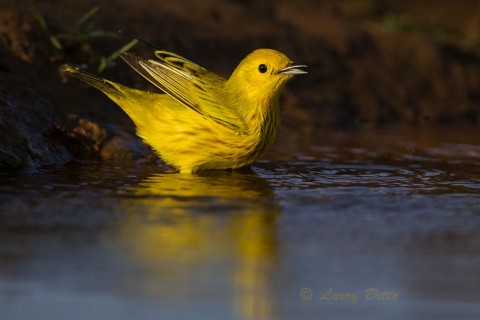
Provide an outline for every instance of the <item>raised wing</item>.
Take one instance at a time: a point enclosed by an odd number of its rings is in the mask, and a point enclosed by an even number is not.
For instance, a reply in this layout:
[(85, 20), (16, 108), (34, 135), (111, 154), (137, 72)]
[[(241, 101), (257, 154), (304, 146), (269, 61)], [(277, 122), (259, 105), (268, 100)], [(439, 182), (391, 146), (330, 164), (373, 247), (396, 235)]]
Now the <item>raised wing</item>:
[(182, 57), (172, 53), (164, 51), (156, 51), (155, 54), (161, 60), (149, 60), (127, 53), (121, 53), (120, 55), (131, 67), (157, 87), (181, 103), (202, 115), (238, 132), (244, 132), (246, 127), (242, 119), (236, 110), (229, 106), (222, 104), (221, 96), (220, 94), (224, 87), (226, 80), (202, 67)]

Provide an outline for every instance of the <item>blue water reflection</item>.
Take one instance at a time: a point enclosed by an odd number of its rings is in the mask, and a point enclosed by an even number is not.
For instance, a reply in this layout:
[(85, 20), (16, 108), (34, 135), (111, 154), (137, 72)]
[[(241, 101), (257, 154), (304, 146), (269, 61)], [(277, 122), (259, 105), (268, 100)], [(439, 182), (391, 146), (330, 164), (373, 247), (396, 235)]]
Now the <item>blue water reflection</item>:
[(209, 173), (197, 175), (175, 174), (160, 166), (78, 165), (60, 169), (46, 169), (38, 173), (0, 174), (0, 309), (5, 319), (306, 319), (337, 318), (347, 319), (474, 318), (479, 314), (480, 282), (480, 170), (475, 156), (458, 152), (465, 147), (459, 146), (450, 153), (438, 147), (411, 154), (397, 153), (384, 158), (357, 147), (346, 149), (328, 146), (312, 148), (309, 152), (288, 161), (260, 161), (250, 171)]

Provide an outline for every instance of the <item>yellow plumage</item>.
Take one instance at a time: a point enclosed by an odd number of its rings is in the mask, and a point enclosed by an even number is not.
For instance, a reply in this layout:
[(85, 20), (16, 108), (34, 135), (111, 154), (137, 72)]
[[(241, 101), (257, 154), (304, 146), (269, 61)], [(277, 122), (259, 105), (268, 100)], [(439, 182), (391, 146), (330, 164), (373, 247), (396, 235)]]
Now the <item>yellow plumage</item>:
[(288, 58), (280, 52), (269, 49), (259, 49), (250, 54), (242, 61), (227, 80), (184, 58), (166, 51), (155, 51), (158, 60), (146, 60), (128, 53), (122, 53), (121, 56), (131, 67), (165, 93), (152, 93), (126, 87), (67, 65), (63, 67), (63, 71), (102, 91), (125, 111), (136, 125), (138, 135), (155, 150), (164, 161), (176, 167), (182, 172), (192, 173), (198, 171), (217, 169), (234, 169), (249, 165), (261, 156), (274, 142), (280, 121), (279, 112), (279, 95), (286, 82), (296, 74), (307, 73), (299, 68), (306, 66), (293, 66)]

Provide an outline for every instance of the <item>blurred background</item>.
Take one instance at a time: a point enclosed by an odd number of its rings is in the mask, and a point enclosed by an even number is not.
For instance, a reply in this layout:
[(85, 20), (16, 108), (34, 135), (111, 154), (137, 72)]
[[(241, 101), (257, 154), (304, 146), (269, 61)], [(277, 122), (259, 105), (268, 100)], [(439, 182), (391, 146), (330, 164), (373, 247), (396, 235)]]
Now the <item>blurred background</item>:
[[(154, 89), (124, 63), (115, 58), (119, 50), (128, 49), (146, 57), (153, 57), (152, 48), (142, 43), (130, 43), (137, 36), (160, 47), (180, 54), (226, 77), (244, 56), (256, 48), (269, 47), (286, 53), (293, 61), (309, 65), (309, 75), (291, 81), (282, 97), (283, 127), (278, 144), (282, 148), (317, 139), (334, 130), (351, 130), (393, 129), (396, 133), (409, 128), (415, 131), (436, 128), (428, 136), (448, 131), (448, 136), (474, 137), (478, 129), (480, 98), (480, 14), (478, 1), (390, 1), (368, 0), (318, 1), (160, 1), (156, 0), (118, 1), (21, 1), (1, 0), (0, 5), (0, 102), (4, 132), (8, 139), (2, 141), (3, 151), (0, 155), (0, 162), (6, 166), (21, 167), (40, 164), (63, 163), (71, 159), (85, 158), (118, 159), (143, 158), (149, 153), (134, 136), (132, 124), (121, 111), (99, 93), (76, 82), (63, 78), (57, 69), (64, 63), (77, 65), (108, 78), (142, 89)], [(40, 149), (29, 146), (18, 135), (27, 136), (30, 144), (44, 146)]]

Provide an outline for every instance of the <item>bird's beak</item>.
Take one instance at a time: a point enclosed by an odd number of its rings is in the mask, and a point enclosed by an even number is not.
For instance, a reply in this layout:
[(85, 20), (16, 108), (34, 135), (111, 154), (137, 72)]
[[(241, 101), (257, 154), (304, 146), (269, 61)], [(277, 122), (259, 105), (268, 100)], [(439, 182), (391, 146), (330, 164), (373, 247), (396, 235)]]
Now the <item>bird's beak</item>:
[(304, 65), (290, 65), (278, 71), (279, 74), (290, 75), (295, 75), (306, 74), (307, 72), (299, 68), (305, 68), (308, 66)]

